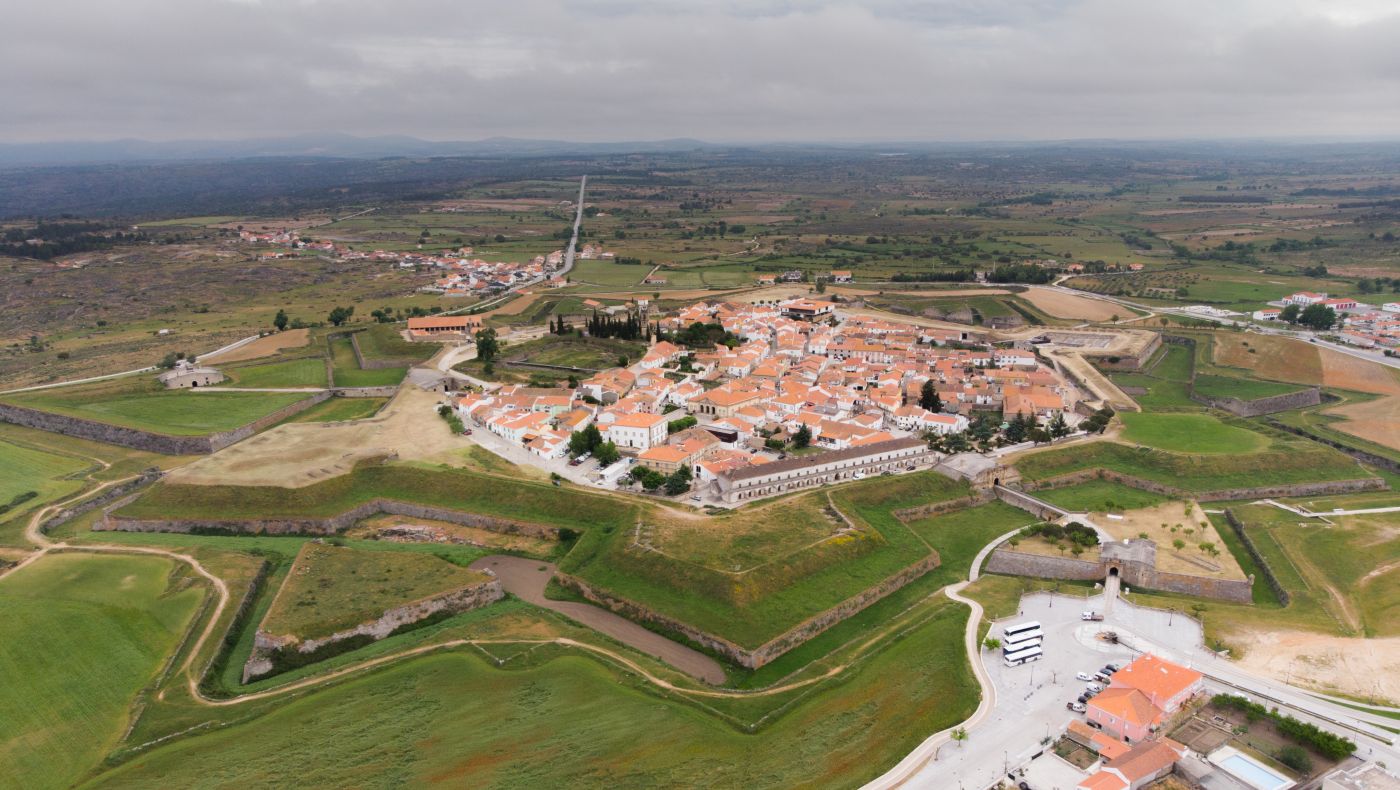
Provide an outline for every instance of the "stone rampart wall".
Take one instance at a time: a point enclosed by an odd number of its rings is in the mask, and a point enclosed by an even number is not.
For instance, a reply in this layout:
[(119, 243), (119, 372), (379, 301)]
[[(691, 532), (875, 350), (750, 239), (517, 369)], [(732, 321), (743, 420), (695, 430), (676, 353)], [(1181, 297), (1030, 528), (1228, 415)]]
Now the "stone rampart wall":
[(1318, 442), (1343, 452), (1364, 463), (1395, 473), (1400, 473), (1400, 464), (1394, 460), (1350, 446), (1302, 428), (1286, 424), (1274, 419), (1266, 419), (1267, 424), (1277, 429)]
[(418, 363), (418, 360), (396, 358), (384, 359), (366, 359), (360, 348), (357, 337), (361, 330), (345, 333), (349, 339), (359, 367), (363, 370), (374, 370), (406, 367), (410, 367)]
[(1029, 577), (1074, 580), (1101, 580), (1105, 573), (1100, 563), (1068, 558), (1047, 556), (1014, 551), (998, 548), (991, 553), (985, 567), (985, 572)]
[(272, 651), (293, 646), (301, 653), (311, 653), (326, 646), (358, 636), (367, 636), (377, 641), (390, 635), (397, 630), (421, 621), (440, 612), (457, 613), (485, 606), (504, 597), (504, 592), (498, 580), (492, 579), (389, 609), (375, 619), (325, 637), (304, 640), (268, 634), (260, 630), (255, 637), (254, 647), (244, 668), (244, 682), (265, 674), (273, 669), (271, 658)]
[(40, 526), (40, 531), (46, 533), (52, 528), (63, 524), (80, 515), (96, 508), (105, 506), (117, 500), (122, 499), (135, 490), (159, 479), (164, 474), (159, 468), (152, 468), (144, 471), (139, 477), (105, 489), (97, 495), (69, 508), (65, 508), (55, 515), (45, 520)]
[(653, 610), (646, 606), (599, 589), (578, 577), (562, 572), (556, 573), (555, 580), (594, 603), (634, 621), (653, 624), (682, 635), (687, 639), (744, 667), (753, 669), (763, 666), (835, 625), (852, 616), (932, 570), (940, 565), (940, 558), (933, 554), (911, 565), (873, 586), (831, 608), (811, 617), (757, 648), (749, 649)]
[(282, 519), (136, 519), (117, 516), (112, 512), (118, 508), (109, 508), (103, 519), (93, 526), (93, 530), (188, 533), (213, 532), (240, 534), (290, 535), (334, 535), (364, 519), (380, 513), (441, 521), (503, 533), (555, 540), (559, 539), (559, 529), (555, 527), (476, 514), (439, 507), (386, 499), (375, 499), (333, 516)]
[(337, 397), (360, 398), (393, 397), (398, 391), (398, 386), (377, 386), (375, 387), (336, 387), (332, 389), (332, 394)]
[(1319, 405), (1321, 401), (1320, 389), (1315, 387), (1290, 393), (1251, 400), (1242, 400), (1234, 397), (1218, 398), (1201, 395), (1195, 391), (1192, 385), (1188, 396), (1194, 401), (1210, 407), (1220, 409), (1242, 417), (1251, 417)]

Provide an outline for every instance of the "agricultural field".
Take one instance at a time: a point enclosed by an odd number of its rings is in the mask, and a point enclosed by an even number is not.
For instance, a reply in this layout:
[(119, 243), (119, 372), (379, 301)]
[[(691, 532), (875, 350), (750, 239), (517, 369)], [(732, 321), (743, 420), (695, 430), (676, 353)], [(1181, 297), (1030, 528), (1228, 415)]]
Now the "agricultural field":
[(97, 383), (6, 395), (5, 400), (23, 406), (138, 429), (174, 435), (200, 435), (237, 428), (305, 398), (304, 394), (282, 393), (167, 390), (156, 382), (153, 376), (144, 374)]
[(391, 608), (487, 580), (486, 575), (453, 564), (436, 556), (422, 553), (370, 551), (325, 543), (307, 542), (303, 546), (259, 628), (269, 634), (294, 636), (303, 639), (323, 637), (376, 618)]
[(0, 651), (0, 670), (8, 680), (0, 686), (0, 704), (7, 714), (0, 718), (0, 785), (31, 788), (66, 788), (83, 779), (124, 736), (134, 697), (154, 678), (182, 637), (204, 595), (204, 586), (193, 582), (175, 563), (161, 558), (55, 554), (0, 579), (0, 643), (25, 648)]

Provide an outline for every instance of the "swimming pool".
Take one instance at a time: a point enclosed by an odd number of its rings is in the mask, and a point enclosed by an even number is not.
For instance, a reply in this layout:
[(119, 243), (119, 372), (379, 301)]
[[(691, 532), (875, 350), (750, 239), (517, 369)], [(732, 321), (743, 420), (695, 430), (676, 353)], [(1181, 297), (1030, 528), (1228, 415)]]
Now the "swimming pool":
[(1227, 746), (1212, 753), (1209, 757), (1211, 762), (1234, 777), (1259, 790), (1284, 790), (1294, 785), (1294, 781), (1282, 775), (1251, 757)]

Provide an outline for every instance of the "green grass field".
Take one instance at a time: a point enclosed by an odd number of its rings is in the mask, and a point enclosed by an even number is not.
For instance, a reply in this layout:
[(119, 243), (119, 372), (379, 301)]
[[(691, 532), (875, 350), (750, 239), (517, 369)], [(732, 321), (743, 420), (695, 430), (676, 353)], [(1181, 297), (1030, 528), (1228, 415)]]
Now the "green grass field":
[(388, 402), (388, 398), (357, 398), (333, 397), (292, 416), (285, 422), (326, 422), (356, 420), (372, 417)]
[(1126, 441), (1174, 452), (1210, 454), (1242, 454), (1258, 452), (1268, 446), (1269, 438), (1248, 429), (1225, 424), (1215, 417), (1207, 414), (1187, 414), (1134, 412), (1121, 414), (1125, 428), (1122, 438)]
[(359, 387), (392, 386), (398, 385), (407, 373), (407, 368), (390, 368), (371, 370), (364, 370), (360, 368), (349, 339), (344, 337), (330, 341), (332, 357), (334, 385), (342, 387)]
[(388, 360), (403, 361), (407, 366), (427, 360), (442, 347), (434, 343), (418, 343), (405, 340), (400, 333), (404, 326), (400, 324), (385, 324), (375, 323), (364, 331), (356, 333), (356, 341), (366, 360)]
[(0, 711), (0, 785), (18, 788), (67, 788), (84, 777), (116, 745), (126, 726), (131, 700), (153, 677), (178, 642), (203, 595), (204, 588), (171, 576), (176, 564), (161, 558), (62, 554), (50, 556), (0, 580), (0, 643), (8, 647), (0, 652)]
[(1103, 512), (1129, 510), (1153, 507), (1168, 501), (1167, 497), (1155, 493), (1132, 488), (1110, 481), (1097, 480), (1077, 485), (1037, 492), (1037, 497), (1073, 512)]
[(580, 787), (652, 787), (691, 784), (700, 776), (712, 787), (856, 786), (886, 770), (927, 734), (964, 719), (977, 705), (977, 689), (962, 649), (963, 608), (947, 604), (852, 670), (848, 680), (803, 696), (755, 734), (745, 734), (693, 705), (653, 694), (607, 665), (569, 653), (549, 652), (517, 670), (496, 670), (473, 651), (427, 656), (297, 698), (254, 720), (161, 746), (100, 777), (87, 786), (109, 788), (168, 786), (199, 788), (239, 784), (378, 787), (455, 783), (475, 787), (561, 786)]
[(972, 561), (980, 550), (997, 537), (1019, 527), (1035, 523), (1036, 519), (1027, 512), (995, 500), (990, 503), (951, 513), (916, 520), (910, 523), (910, 528), (939, 552), (941, 563), (938, 573), (949, 583), (967, 578)]
[(1232, 397), (1244, 400), (1251, 400), (1285, 394), (1298, 391), (1300, 386), (1257, 379), (1251, 379), (1203, 374), (1198, 376), (1194, 383), (1195, 392), (1201, 396), (1225, 398)]
[(224, 386), (259, 388), (327, 387), (326, 365), (321, 357), (312, 357), (238, 367), (230, 367), (223, 370), (230, 377)]
[(506, 479), (458, 470), (429, 470), (403, 465), (361, 465), (350, 473), (302, 488), (160, 485), (151, 488), (119, 512), (137, 518), (178, 517), (265, 518), (334, 515), (378, 496), (460, 509), (482, 514), (582, 529), (630, 526), (635, 506), (621, 500), (569, 488), (556, 488), (548, 484)]
[(142, 375), (93, 384), (49, 389), (6, 396), (7, 401), (33, 408), (133, 428), (174, 435), (201, 435), (240, 427), (304, 398), (306, 394), (280, 393), (166, 390), (150, 377)]
[(390, 608), (487, 580), (487, 576), (424, 553), (369, 551), (357, 548), (308, 541), (303, 547), (261, 625), (262, 630), (275, 635), (292, 635), (303, 639), (322, 637), (377, 618)]
[(39, 496), (31, 501), (42, 501), (76, 490), (81, 483), (67, 478), (93, 466), (91, 462), (65, 455), (47, 452), (38, 449), (0, 440), (0, 505), (8, 504), (15, 497), (30, 491), (37, 492)]

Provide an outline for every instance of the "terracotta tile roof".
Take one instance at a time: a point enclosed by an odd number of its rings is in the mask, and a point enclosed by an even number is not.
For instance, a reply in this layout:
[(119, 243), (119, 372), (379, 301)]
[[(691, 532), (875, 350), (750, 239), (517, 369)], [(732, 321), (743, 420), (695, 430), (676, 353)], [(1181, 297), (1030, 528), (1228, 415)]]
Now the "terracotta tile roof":
[(1157, 722), (1161, 712), (1144, 694), (1133, 688), (1116, 686), (1108, 688), (1088, 702), (1089, 707), (1098, 709), (1121, 720), (1147, 728)]
[(1142, 779), (1153, 776), (1177, 762), (1184, 754), (1186, 750), (1184, 746), (1170, 739), (1142, 742), (1123, 755), (1110, 761), (1105, 768), (1118, 770), (1130, 783), (1135, 783)]
[(1110, 686), (1137, 689), (1157, 706), (1165, 706), (1168, 701), (1201, 680), (1202, 673), (1159, 658), (1151, 654), (1144, 654), (1114, 675)]

